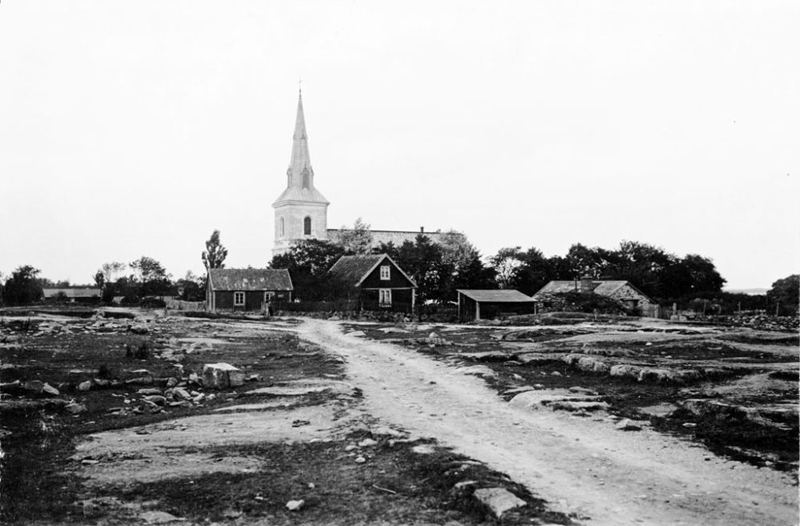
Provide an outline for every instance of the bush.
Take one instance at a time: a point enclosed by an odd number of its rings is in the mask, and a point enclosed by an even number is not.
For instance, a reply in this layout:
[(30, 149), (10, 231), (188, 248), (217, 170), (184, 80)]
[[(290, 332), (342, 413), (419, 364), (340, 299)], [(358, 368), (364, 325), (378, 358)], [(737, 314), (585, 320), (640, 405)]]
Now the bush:
[(153, 298), (152, 297), (143, 299), (140, 303), (141, 308), (148, 308), (152, 309), (161, 308), (166, 308), (166, 302), (159, 298)]
[(121, 301), (121, 305), (126, 306), (137, 306), (142, 302), (141, 298), (137, 295), (125, 295)]

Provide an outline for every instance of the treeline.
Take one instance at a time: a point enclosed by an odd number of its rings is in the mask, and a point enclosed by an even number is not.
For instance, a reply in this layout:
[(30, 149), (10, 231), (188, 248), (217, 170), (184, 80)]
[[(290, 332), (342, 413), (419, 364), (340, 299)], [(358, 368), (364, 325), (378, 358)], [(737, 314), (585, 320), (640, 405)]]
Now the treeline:
[[(456, 289), (516, 289), (531, 296), (551, 280), (572, 280), (584, 278), (599, 280), (627, 280), (659, 304), (713, 314), (775, 309), (773, 296), (728, 293), (721, 290), (726, 281), (719, 273), (711, 259), (695, 254), (680, 257), (652, 245), (624, 240), (615, 250), (574, 244), (564, 256), (545, 257), (538, 248), (506, 247), (485, 259), (463, 234), (456, 232), (441, 233), (435, 242), (423, 234), (398, 246), (390, 243), (371, 248), (369, 226), (357, 223), (355, 228), (350, 230), (336, 243), (310, 239), (297, 244), (285, 254), (275, 256), (269, 264), (270, 268), (285, 268), (290, 271), (295, 289), (294, 296), (309, 301), (327, 301), (339, 298), (341, 285), (330, 279), (326, 272), (339, 257), (346, 254), (388, 253), (418, 284), (417, 296), (420, 302), (444, 303), (456, 300)], [(792, 303), (790, 292), (780, 295), (783, 299), (778, 312), (785, 315), (797, 312), (797, 296)]]

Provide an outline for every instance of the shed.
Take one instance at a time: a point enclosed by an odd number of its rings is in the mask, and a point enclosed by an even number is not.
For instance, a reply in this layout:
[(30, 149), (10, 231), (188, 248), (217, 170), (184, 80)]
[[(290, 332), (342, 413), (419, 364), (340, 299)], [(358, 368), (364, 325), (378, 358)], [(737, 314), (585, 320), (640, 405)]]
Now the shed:
[(417, 285), (411, 277), (395, 262), (385, 253), (375, 255), (360, 255), (342, 256), (331, 268), (329, 272), (333, 277), (341, 281), (350, 299), (358, 300), (360, 310), (370, 310), (385, 309), (408, 312), (413, 312), (415, 302)]
[(494, 317), (497, 314), (526, 314), (535, 312), (535, 300), (520, 291), (504, 289), (498, 290), (458, 289), (458, 304), (459, 320), (463, 322)]
[(293, 286), (289, 272), (285, 269), (209, 269), (206, 295), (206, 307), (208, 311), (215, 312), (219, 310), (240, 311), (260, 311), (265, 312), (269, 305), (278, 302), (290, 302)]

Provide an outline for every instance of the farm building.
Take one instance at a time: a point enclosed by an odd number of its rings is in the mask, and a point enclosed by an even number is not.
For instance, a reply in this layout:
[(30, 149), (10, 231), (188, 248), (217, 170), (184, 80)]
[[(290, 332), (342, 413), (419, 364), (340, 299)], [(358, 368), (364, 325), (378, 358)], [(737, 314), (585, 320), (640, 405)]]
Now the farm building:
[(488, 290), (458, 289), (458, 307), (459, 321), (463, 322), (491, 318), (499, 314), (526, 314), (535, 312), (535, 301), (530, 297), (516, 290)]
[(44, 300), (48, 302), (59, 302), (61, 301), (71, 303), (94, 303), (99, 302), (102, 296), (102, 289), (98, 288), (81, 287), (69, 288), (42, 288)]
[(347, 290), (350, 298), (357, 300), (359, 310), (372, 310), (385, 309), (408, 312), (413, 312), (415, 300), (416, 283), (386, 254), (379, 255), (364, 255), (342, 256), (331, 268), (329, 272), (333, 277), (340, 280)]
[(209, 269), (206, 295), (206, 307), (208, 311), (215, 312), (219, 310), (238, 311), (265, 311), (268, 305), (277, 302), (290, 302), (293, 286), (288, 270), (282, 269)]
[(538, 302), (545, 302), (551, 296), (555, 294), (573, 292), (592, 293), (619, 301), (625, 308), (632, 311), (637, 310), (645, 316), (658, 317), (659, 306), (652, 300), (629, 282), (624, 280), (603, 280), (581, 279), (580, 280), (558, 281), (551, 281), (532, 296)]

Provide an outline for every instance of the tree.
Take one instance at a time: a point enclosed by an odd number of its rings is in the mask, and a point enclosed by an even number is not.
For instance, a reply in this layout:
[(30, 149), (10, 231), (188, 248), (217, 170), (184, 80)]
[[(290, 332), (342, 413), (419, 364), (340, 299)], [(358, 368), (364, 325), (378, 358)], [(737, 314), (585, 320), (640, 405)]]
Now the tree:
[(41, 271), (29, 265), (18, 267), (6, 281), (4, 286), (2, 295), (6, 303), (13, 305), (25, 305), (39, 301), (43, 295), (41, 284), (37, 278)]
[(165, 295), (169, 294), (171, 289), (170, 276), (161, 264), (156, 260), (145, 255), (129, 264), (134, 273), (131, 277), (131, 280), (139, 285), (139, 296), (142, 297), (150, 295)]
[(220, 234), (219, 230), (214, 230), (210, 238), (206, 242), (206, 251), (202, 252), (201, 258), (206, 269), (211, 269), (224, 268), (224, 262), (228, 254), (227, 250), (220, 242)]
[(287, 269), (291, 276), (294, 289), (294, 298), (306, 301), (320, 301), (337, 299), (337, 295), (340, 291), (339, 284), (328, 275), (328, 271), (331, 267), (345, 252), (343, 246), (326, 241), (314, 239), (307, 239), (294, 244), (287, 252), (273, 257), (267, 267), (274, 269)]
[(206, 277), (199, 277), (190, 270), (188, 270), (184, 278), (177, 280), (176, 284), (179, 290), (181, 300), (188, 301), (202, 301), (205, 299)]
[(98, 270), (95, 274), (93, 278), (97, 287), (103, 289), (105, 284), (105, 276), (102, 270)]
[(774, 308), (776, 313), (783, 315), (788, 315), (797, 316), (800, 305), (800, 275), (794, 274), (774, 282), (771, 288), (767, 293), (767, 298), (771, 308)]
[(513, 289), (514, 285), (519, 268), (523, 266), (521, 246), (509, 247), (501, 248), (498, 253), (490, 258), (490, 262), (496, 273), (496, 277), (497, 283), (501, 289)]
[(373, 236), (370, 230), (370, 225), (364, 222), (362, 218), (358, 218), (355, 222), (352, 228), (341, 227), (338, 238), (338, 242), (348, 254), (369, 254), (372, 245)]
[(127, 267), (127, 265), (123, 263), (119, 262), (110, 262), (103, 264), (98, 272), (102, 272), (104, 279), (104, 283), (114, 283), (122, 276), (120, 276), (124, 271)]

